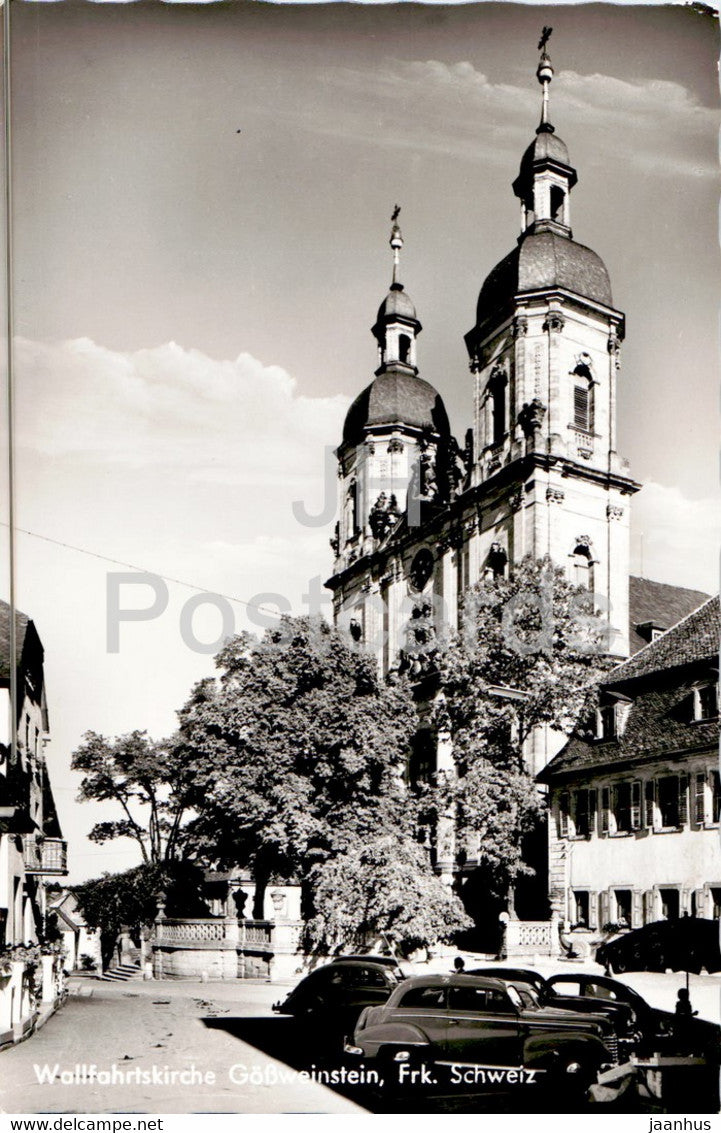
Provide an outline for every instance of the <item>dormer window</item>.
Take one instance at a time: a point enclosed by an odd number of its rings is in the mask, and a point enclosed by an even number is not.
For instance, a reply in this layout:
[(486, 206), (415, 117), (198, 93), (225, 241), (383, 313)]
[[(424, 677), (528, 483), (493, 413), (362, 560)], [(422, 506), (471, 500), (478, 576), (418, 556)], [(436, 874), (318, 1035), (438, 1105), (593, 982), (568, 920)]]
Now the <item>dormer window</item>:
[(617, 705), (614, 703), (601, 706), (598, 711), (598, 717), (597, 738), (604, 740), (610, 740), (616, 738), (617, 734)]
[(606, 741), (615, 739), (622, 735), (627, 717), (632, 703), (628, 698), (619, 693), (605, 693), (603, 700), (596, 712), (596, 733), (597, 739)]
[(694, 707), (694, 719), (699, 722), (714, 720), (719, 716), (718, 701), (718, 686), (716, 682), (709, 681), (698, 685), (694, 689), (693, 703)]
[(649, 620), (648, 622), (639, 623), (635, 627), (637, 633), (642, 639), (648, 643), (654, 641), (664, 633), (668, 627), (662, 626)]

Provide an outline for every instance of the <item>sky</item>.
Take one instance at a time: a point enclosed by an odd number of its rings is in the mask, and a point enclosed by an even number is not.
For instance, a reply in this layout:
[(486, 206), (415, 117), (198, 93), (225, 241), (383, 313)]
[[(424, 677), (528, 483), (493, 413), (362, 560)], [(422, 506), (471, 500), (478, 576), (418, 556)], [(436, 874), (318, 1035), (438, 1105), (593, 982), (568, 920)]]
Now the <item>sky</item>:
[[(377, 356), (370, 328), (390, 282), (389, 220), (397, 201), (405, 240), (401, 275), (424, 327), (419, 343), (419, 372), (441, 392), (459, 437), (471, 423), (472, 387), (462, 335), (472, 326), (480, 284), (518, 236), (518, 207), (510, 187), (540, 114), (536, 43), (543, 24), (553, 25), (551, 117), (579, 172), (571, 203), (574, 237), (602, 255), (628, 326), (619, 385), (619, 446), (643, 488), (633, 502), (632, 569), (648, 577), (710, 591), (718, 587), (718, 32), (715, 20), (689, 7), (478, 5), (158, 5), (28, 4), (13, 6), (12, 89), (17, 436), (18, 605), (34, 618), (44, 644), (52, 741), (48, 757), (75, 880), (136, 863), (131, 845), (95, 847), (83, 837), (101, 812), (75, 800), (79, 783), (69, 761), (86, 729), (113, 736), (138, 728), (167, 735), (194, 682), (213, 672), (213, 642), (250, 624), (242, 602), (212, 605), (199, 590), (244, 600), (276, 594), (295, 612), (317, 609), (322, 580), (330, 574), (332, 525), (300, 524), (291, 505), (302, 500), (311, 515), (322, 508), (327, 463), (352, 398), (372, 379)], [(114, 587), (124, 608), (159, 607), (155, 617), (119, 625), (117, 651), (108, 651), (107, 595)], [(157, 577), (120, 582), (121, 563), (141, 568)]]

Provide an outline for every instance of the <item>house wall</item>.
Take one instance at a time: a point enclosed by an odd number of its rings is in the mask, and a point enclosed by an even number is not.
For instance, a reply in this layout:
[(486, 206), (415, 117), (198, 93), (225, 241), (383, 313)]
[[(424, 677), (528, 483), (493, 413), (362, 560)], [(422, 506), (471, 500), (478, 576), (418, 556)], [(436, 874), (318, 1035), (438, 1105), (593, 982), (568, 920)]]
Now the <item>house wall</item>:
[[(714, 755), (701, 759), (691, 759), (680, 763), (658, 762), (631, 774), (589, 777), (552, 789), (549, 829), (550, 893), (553, 911), (572, 924), (579, 922), (577, 894), (588, 894), (588, 927), (597, 928), (626, 919), (632, 928), (663, 918), (669, 892), (677, 893), (678, 912), (713, 917), (721, 896), (721, 845), (719, 838), (718, 821), (714, 821), (712, 774), (717, 765)], [(612, 808), (608, 816), (608, 832), (603, 832), (603, 790), (607, 788), (611, 803), (615, 785), (638, 782), (641, 813), (635, 816), (637, 828), (629, 832), (618, 830)], [(681, 777), (679, 826), (664, 828), (656, 789), (652, 799), (647, 786), (672, 775)], [(596, 811), (589, 835), (577, 834), (574, 823), (574, 792), (588, 788), (595, 792)], [(696, 791), (697, 776), (704, 776), (703, 797)], [(630, 892), (630, 916), (624, 914), (624, 906)]]

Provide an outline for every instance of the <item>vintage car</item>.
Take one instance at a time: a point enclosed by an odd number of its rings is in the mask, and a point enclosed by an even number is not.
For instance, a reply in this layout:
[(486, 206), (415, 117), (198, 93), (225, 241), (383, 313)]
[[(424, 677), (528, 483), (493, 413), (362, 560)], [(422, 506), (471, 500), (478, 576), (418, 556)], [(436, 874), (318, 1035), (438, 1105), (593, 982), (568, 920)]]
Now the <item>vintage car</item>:
[(594, 1005), (603, 997), (609, 1002), (627, 1005), (635, 1015), (634, 1027), (640, 1036), (637, 1053), (641, 1055), (658, 1051), (665, 1054), (684, 1053), (695, 1053), (718, 1065), (721, 1060), (721, 1027), (707, 1019), (689, 1018), (679, 1035), (678, 1022), (674, 1013), (651, 1006), (638, 992), (619, 980), (586, 972), (566, 972), (552, 977), (547, 981), (552, 992), (561, 996), (566, 1003), (573, 997)]
[(339, 957), (328, 964), (318, 968), (300, 981), (284, 1000), (273, 1004), (273, 1011), (318, 1025), (315, 1033), (342, 1037), (351, 1032), (362, 1010), (366, 1007), (383, 1003), (403, 978), (403, 972), (389, 958)]
[[(531, 969), (490, 966), (470, 970), (468, 974), (494, 978), (513, 983), (522, 995), (525, 988), (533, 988), (542, 1006), (605, 1016), (613, 1025), (619, 1037), (632, 1037), (640, 1034), (639, 1019), (643, 1013), (644, 1018), (650, 1009), (643, 999), (635, 993), (630, 993), (636, 1000), (612, 994), (608, 989), (601, 990), (597, 996), (594, 992), (592, 983), (579, 985), (580, 976), (565, 973), (559, 977), (545, 978), (539, 973)], [(639, 1006), (635, 1000), (641, 1001)]]
[(345, 1042), (345, 1053), (369, 1060), (377, 1060), (387, 1066), (386, 1078), (390, 1083), (408, 1081), (409, 1072), (400, 1070), (401, 1064), (455, 1068), (463, 1065), (497, 1067), (543, 1072), (544, 1082), (563, 1080), (570, 1088), (586, 1090), (602, 1067), (618, 1063), (619, 1039), (611, 1023), (605, 1017), (542, 1006), (532, 991), (522, 996), (513, 984), (488, 977), (455, 974), (415, 977), (398, 984), (385, 1004), (364, 1009), (358, 1020), (352, 1040)]

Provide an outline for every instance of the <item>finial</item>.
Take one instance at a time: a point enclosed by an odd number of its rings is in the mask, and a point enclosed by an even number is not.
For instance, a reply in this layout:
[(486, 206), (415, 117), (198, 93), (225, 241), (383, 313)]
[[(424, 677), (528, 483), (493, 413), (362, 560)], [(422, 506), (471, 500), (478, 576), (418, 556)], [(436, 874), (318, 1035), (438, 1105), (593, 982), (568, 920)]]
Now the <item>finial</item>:
[(554, 72), (549, 55), (545, 49), (553, 30), (552, 26), (544, 26), (538, 45), (538, 49), (541, 53), (537, 71), (537, 77), (543, 88), (542, 114), (539, 132), (546, 130), (550, 132), (554, 129), (550, 124), (548, 118), (549, 85), (553, 77)]
[(398, 275), (400, 251), (403, 245), (403, 239), (400, 228), (397, 222), (401, 209), (400, 205), (396, 204), (391, 217), (392, 225), (390, 240), (390, 246), (393, 251), (394, 261), (392, 285), (398, 285)]

